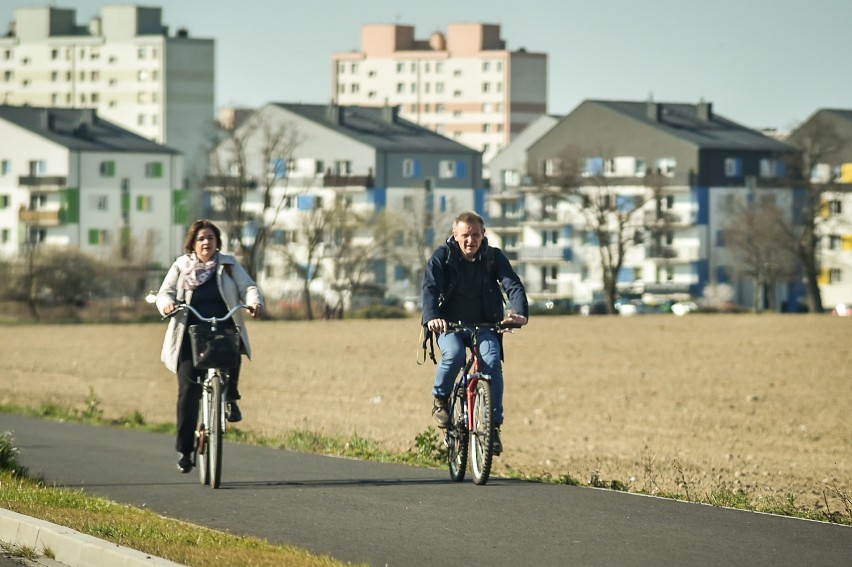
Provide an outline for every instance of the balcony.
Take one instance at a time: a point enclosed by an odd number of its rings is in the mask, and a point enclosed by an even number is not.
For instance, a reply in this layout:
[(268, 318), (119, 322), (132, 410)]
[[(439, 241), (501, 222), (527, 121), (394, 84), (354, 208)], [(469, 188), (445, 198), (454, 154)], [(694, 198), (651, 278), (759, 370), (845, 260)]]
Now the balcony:
[(370, 188), (374, 187), (374, 178), (371, 176), (359, 176), (341, 175), (327, 174), (323, 176), (323, 187), (357, 187)]
[(523, 215), (519, 214), (506, 217), (490, 217), (487, 223), (487, 229), (522, 229)]
[(44, 227), (51, 226), (57, 226), (61, 225), (60, 210), (35, 210), (21, 209), (19, 212), (19, 222), (24, 224)]
[(48, 190), (58, 190), (67, 186), (67, 177), (63, 176), (19, 176), (18, 182), (20, 186), (25, 187), (35, 188), (43, 191)]
[(526, 262), (543, 262), (566, 261), (570, 262), (573, 258), (572, 247), (562, 246), (526, 246), (519, 249), (518, 260)]
[(660, 261), (664, 263), (686, 263), (698, 260), (698, 249), (694, 247), (678, 247), (671, 245), (651, 245), (647, 248), (646, 255), (647, 258)]
[(655, 212), (657, 211), (647, 211), (644, 216), (644, 221), (645, 225), (655, 227), (666, 227), (689, 226), (692, 222), (691, 215), (684, 215), (669, 211)]
[[(240, 176), (216, 175), (210, 175), (205, 177), (205, 186), (209, 189), (234, 188), (239, 186), (240, 182)], [(257, 180), (253, 178), (249, 178), (244, 180), (245, 185), (247, 189), (256, 189), (258, 185)]]

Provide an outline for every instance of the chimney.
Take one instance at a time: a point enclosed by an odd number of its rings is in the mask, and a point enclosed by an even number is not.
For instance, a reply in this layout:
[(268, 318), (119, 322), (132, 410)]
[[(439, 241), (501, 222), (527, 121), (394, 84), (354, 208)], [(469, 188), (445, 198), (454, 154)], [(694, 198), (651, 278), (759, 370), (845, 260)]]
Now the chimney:
[(712, 121), (713, 117), (712, 107), (712, 103), (703, 101), (698, 102), (697, 109), (697, 116), (699, 120), (706, 122)]
[(327, 108), (327, 120), (334, 124), (344, 124), (344, 107), (340, 106), (336, 104), (330, 104)]
[(41, 128), (49, 131), (53, 131), (55, 127), (55, 115), (48, 109), (44, 109), (41, 115)]
[(80, 120), (81, 124), (92, 125), (97, 124), (97, 120), (96, 109), (92, 108), (81, 109)]
[(395, 106), (383, 106), (381, 114), (382, 120), (391, 124), (397, 123), (398, 119), (399, 111), (400, 107), (397, 105)]
[(660, 103), (656, 103), (648, 100), (646, 109), (647, 117), (650, 120), (654, 122), (660, 122), (662, 108)]

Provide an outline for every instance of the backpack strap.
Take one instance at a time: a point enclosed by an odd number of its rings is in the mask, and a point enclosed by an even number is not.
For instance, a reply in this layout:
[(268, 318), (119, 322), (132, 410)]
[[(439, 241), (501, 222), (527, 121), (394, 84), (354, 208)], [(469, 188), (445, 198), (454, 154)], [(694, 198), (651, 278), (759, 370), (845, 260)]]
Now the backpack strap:
[(417, 352), (416, 363), (419, 365), (425, 364), (427, 353), (427, 342), (428, 344), (428, 357), (432, 360), (433, 364), (437, 364), (434, 348), (434, 337), (432, 331), (428, 330), (425, 325), (421, 325), (420, 338), (421, 345)]

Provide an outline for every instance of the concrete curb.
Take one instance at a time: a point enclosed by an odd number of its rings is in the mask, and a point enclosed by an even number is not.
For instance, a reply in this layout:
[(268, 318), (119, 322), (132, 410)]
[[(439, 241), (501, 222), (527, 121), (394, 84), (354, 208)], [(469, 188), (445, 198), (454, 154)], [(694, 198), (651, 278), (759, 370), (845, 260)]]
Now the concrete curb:
[(132, 549), (98, 539), (92, 536), (78, 532), (69, 528), (0, 508), (0, 541), (19, 547), (26, 547), (43, 556), (48, 550), (57, 562), (70, 567), (110, 567), (114, 566), (131, 567), (182, 567), (179, 564)]

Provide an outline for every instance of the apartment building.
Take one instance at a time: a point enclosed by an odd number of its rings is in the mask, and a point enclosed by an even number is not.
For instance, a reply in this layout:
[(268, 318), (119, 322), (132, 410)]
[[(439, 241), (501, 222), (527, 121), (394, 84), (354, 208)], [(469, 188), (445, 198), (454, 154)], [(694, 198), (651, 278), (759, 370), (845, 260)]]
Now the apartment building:
[(792, 131), (786, 141), (802, 148), (811, 168), (811, 183), (816, 187), (822, 187), (823, 208), (818, 227), (820, 239), (818, 250), (820, 265), (819, 285), (824, 308), (833, 308), (839, 305), (852, 306), (852, 192), (852, 109), (819, 109)]
[(435, 32), (426, 40), (415, 39), (414, 26), (391, 24), (363, 25), (361, 50), (334, 53), (332, 57), (332, 99), (339, 104), (369, 106), (399, 105), (403, 118), (482, 152), (484, 165), (530, 122), (547, 109), (547, 54), (528, 51), (524, 48), (509, 50), (501, 37), (499, 25), (475, 23), (448, 24), (446, 33)]
[(99, 117), (94, 109), (63, 109), (0, 105), (0, 255), (10, 258), (19, 257), (28, 246), (73, 247), (103, 261), (124, 262), (134, 265), (167, 267), (182, 248), (187, 211), (186, 192), (179, 189), (182, 176), (182, 156), (175, 150), (148, 140)]
[[(490, 204), (490, 234), (518, 263), (532, 301), (567, 299), (581, 304), (602, 300), (604, 276), (601, 240), (605, 237), (612, 246), (609, 252), (623, 255), (623, 264), (616, 275), (618, 291), (624, 295), (662, 300), (698, 298), (750, 307), (762, 297), (771, 308), (791, 308), (804, 300), (804, 287), (788, 278), (764, 282), (758, 291), (751, 269), (724, 240), (735, 213), (751, 206), (777, 206), (789, 220), (794, 216), (794, 192), (784, 180), (785, 168), (799, 154), (796, 147), (770, 138), (716, 114), (708, 101), (699, 104), (587, 100), (532, 141), (521, 135), (523, 161), (511, 147), (493, 161), (501, 167)], [(600, 214), (595, 219), (588, 214), (593, 210)], [(618, 240), (625, 246), (617, 251)]]
[(99, 116), (157, 143), (164, 143), (183, 152), (188, 176), (202, 176), (207, 172), (206, 159), (214, 113), (214, 40), (191, 38), (184, 28), (171, 35), (162, 21), (161, 8), (126, 5), (107, 5), (86, 26), (76, 24), (76, 10), (52, 7), (18, 8), (8, 32), (0, 38), (0, 104), (64, 108), (95, 108)]
[[(450, 233), (454, 216), (466, 209), (483, 213), (487, 194), (481, 175), (481, 153), (401, 118), (398, 107), (379, 108), (335, 105), (269, 103), (241, 122), (235, 133), (245, 154), (238, 154), (229, 139), (222, 140), (210, 162), (222, 168), (212, 169), (209, 186), (210, 214), (230, 236), (236, 231), (228, 224), (227, 192), (245, 186), (242, 208), (247, 213), (242, 238), (251, 242), (257, 233), (260, 218), (270, 238), (256, 275), (269, 301), (301, 297), (305, 273), (312, 274), (311, 293), (332, 305), (353, 286), (346, 283), (348, 267), (341, 267), (339, 260), (350, 262), (360, 254), (369, 253), (368, 272), (358, 283), (368, 285), (385, 297), (419, 298), (423, 268), (434, 247)], [(333, 221), (330, 212), (336, 208), (341, 212)], [(349, 306), (354, 298), (346, 296), (343, 301)], [(229, 241), (232, 251), (239, 246)]]

